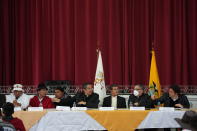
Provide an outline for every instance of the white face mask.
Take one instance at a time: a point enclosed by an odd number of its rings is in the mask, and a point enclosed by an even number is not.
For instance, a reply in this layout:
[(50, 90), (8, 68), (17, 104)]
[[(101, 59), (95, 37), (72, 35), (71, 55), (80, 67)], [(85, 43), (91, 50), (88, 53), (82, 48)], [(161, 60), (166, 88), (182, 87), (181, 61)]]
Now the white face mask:
[(139, 92), (136, 90), (134, 90), (133, 93), (136, 97), (137, 96), (139, 95)]

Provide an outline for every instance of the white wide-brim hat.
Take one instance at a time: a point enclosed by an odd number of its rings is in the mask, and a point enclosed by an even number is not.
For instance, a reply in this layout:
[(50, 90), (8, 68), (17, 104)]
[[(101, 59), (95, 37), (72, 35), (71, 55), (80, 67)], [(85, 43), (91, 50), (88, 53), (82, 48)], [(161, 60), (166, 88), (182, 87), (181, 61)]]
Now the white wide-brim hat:
[(15, 91), (20, 91), (24, 92), (23, 87), (23, 85), (19, 84), (15, 84), (14, 83), (12, 92)]

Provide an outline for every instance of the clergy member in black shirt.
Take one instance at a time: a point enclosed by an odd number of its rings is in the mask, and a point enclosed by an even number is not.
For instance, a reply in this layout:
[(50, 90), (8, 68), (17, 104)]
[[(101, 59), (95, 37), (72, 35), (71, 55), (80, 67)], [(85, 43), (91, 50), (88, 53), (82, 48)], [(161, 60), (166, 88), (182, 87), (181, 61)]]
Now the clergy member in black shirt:
[(113, 85), (110, 86), (111, 94), (111, 96), (105, 97), (103, 103), (103, 107), (114, 107), (115, 109), (118, 108), (126, 108), (126, 103), (125, 98), (118, 96), (118, 91), (119, 93), (118, 87), (119, 89), (118, 85), (113, 84)]
[(76, 106), (79, 107), (95, 108), (98, 108), (99, 100), (99, 95), (93, 92), (93, 84), (91, 83), (87, 83), (83, 84), (83, 92), (81, 93), (77, 93), (73, 98), (76, 103)]
[(164, 107), (168, 107), (183, 108), (190, 108), (190, 105), (188, 100), (186, 96), (181, 94), (180, 93), (180, 87), (177, 85), (173, 85), (169, 87), (168, 93), (164, 93), (160, 98), (156, 99), (155, 98), (154, 96), (151, 96), (152, 100), (154, 100), (154, 104), (158, 105), (157, 104), (158, 102), (165, 105), (164, 106)]
[(147, 94), (144, 93), (144, 86), (142, 85), (136, 85), (134, 88), (133, 95), (132, 93), (129, 97), (128, 103), (128, 107), (132, 106), (139, 107), (151, 108), (153, 107), (151, 97)]
[(70, 96), (66, 93), (65, 92), (63, 88), (61, 87), (57, 87), (55, 90), (55, 96), (56, 97), (52, 98), (52, 102), (53, 102), (55, 106), (68, 106), (72, 107), (73, 103), (73, 101), (71, 97), (72, 96)]

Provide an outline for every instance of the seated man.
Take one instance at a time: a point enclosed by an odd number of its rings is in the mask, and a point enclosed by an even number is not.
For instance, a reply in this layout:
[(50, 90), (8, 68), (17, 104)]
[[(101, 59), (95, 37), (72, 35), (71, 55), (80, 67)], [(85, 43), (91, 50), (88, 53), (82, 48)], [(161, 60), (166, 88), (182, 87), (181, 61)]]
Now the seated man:
[(50, 99), (47, 95), (46, 97), (48, 89), (47, 88), (45, 85), (46, 84), (39, 84), (37, 90), (37, 92), (38, 94), (32, 98), (31, 97), (30, 104), (29, 106), (33, 107), (37, 107), (50, 108), (54, 108), (54, 106), (51, 100), (51, 97)]
[(17, 131), (25, 131), (25, 128), (23, 123), (22, 120), (19, 119), (12, 116), (12, 115), (14, 112), (14, 105), (13, 104), (8, 102), (9, 103), (4, 104), (2, 108), (3, 112), (2, 114), (3, 118), (2, 116), (3, 121), (11, 123), (15, 128)]
[(155, 105), (157, 105), (157, 103), (165, 104), (164, 105), (164, 107), (168, 107), (183, 108), (189, 108), (190, 106), (189, 102), (186, 96), (185, 95), (181, 95), (180, 92), (180, 87), (176, 85), (172, 85), (174, 86), (170, 86), (169, 89), (168, 93), (164, 93), (160, 98), (156, 99), (155, 100), (155, 96), (151, 96), (152, 99)]
[(91, 83), (87, 83), (83, 84), (83, 92), (81, 93), (76, 94), (74, 98), (73, 96), (74, 102), (76, 102), (76, 106), (81, 107), (94, 108), (98, 108), (99, 100), (99, 95), (93, 92), (93, 84)]
[(57, 87), (55, 90), (55, 98), (52, 98), (52, 102), (53, 102), (55, 106), (68, 106), (72, 107), (73, 103), (72, 99), (69, 95), (65, 93), (64, 89), (60, 87)]
[(118, 108), (126, 108), (126, 103), (125, 98), (118, 96), (118, 87), (119, 89), (118, 85), (111, 85), (110, 88), (111, 92), (111, 96), (105, 97), (103, 103), (103, 107), (114, 107), (115, 109)]
[(20, 84), (15, 84), (13, 87), (12, 93), (6, 97), (6, 102), (8, 102), (13, 103), (15, 107), (21, 107), (21, 109), (26, 109), (29, 104), (29, 96), (25, 94), (24, 95), (24, 90), (22, 88), (24, 87)]
[(148, 95), (144, 93), (144, 87), (141, 85), (136, 85), (134, 88), (134, 90), (133, 95), (132, 93), (129, 97), (128, 103), (128, 107), (132, 106), (141, 107), (150, 108), (154, 107), (152, 105), (152, 101), (150, 97), (149, 95), (148, 97)]

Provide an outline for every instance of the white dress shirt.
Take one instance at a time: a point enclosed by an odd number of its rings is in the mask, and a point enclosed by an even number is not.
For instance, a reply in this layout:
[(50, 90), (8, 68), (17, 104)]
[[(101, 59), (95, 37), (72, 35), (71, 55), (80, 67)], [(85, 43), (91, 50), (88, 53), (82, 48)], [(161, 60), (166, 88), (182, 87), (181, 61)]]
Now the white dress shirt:
[[(17, 102), (21, 104), (21, 108), (23, 109), (27, 108), (27, 107), (29, 104), (29, 100), (30, 100), (28, 95), (27, 95), (23, 93), (17, 100)], [(14, 100), (16, 100), (16, 98), (14, 94), (12, 92), (11, 94), (6, 96), (6, 102), (8, 102), (13, 103)]]
[(112, 98), (111, 102), (111, 106), (115, 108), (117, 108), (117, 96), (111, 96), (111, 100)]

